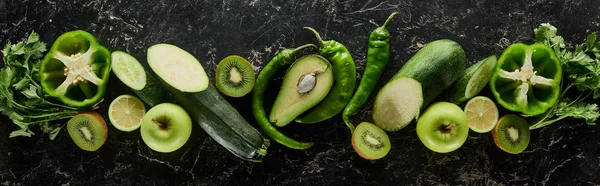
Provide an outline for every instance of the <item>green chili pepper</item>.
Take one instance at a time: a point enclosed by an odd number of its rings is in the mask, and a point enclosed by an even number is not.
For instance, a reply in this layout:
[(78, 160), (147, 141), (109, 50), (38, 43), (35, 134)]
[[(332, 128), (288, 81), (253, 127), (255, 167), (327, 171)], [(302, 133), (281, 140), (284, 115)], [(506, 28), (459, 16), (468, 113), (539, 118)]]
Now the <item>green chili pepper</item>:
[(294, 49), (285, 49), (278, 54), (263, 68), (259, 74), (254, 87), (252, 101), (252, 108), (255, 119), (259, 126), (270, 138), (283, 145), (293, 149), (305, 149), (309, 148), (314, 144), (311, 142), (300, 142), (288, 137), (279, 131), (270, 123), (263, 106), (265, 93), (269, 85), (271, 79), (282, 69), (290, 65), (294, 62), (297, 55), (304, 49), (310, 47), (318, 48), (317, 46), (312, 44), (307, 44)]
[(386, 27), (393, 18), (398, 12), (393, 12), (387, 19), (383, 25), (377, 28), (369, 35), (368, 46), (366, 67), (357, 90), (343, 112), (343, 119), (352, 134), (355, 127), (349, 120), (348, 117), (353, 114), (364, 104), (380, 78), (389, 59), (389, 42), (390, 34)]
[(46, 93), (57, 98), (67, 105), (78, 107), (88, 107), (97, 103), (103, 98), (110, 73), (111, 55), (110, 51), (99, 44), (96, 38), (91, 34), (82, 30), (76, 30), (62, 34), (57, 38), (52, 47), (41, 62), (39, 74), (41, 75), (41, 85)]
[(354, 91), (356, 80), (356, 71), (355, 64), (349, 51), (344, 45), (334, 40), (323, 41), (317, 31), (309, 27), (303, 27), (313, 32), (317, 38), (319, 43), (319, 53), (324, 57), (332, 64), (336, 83), (325, 98), (321, 102), (306, 113), (294, 120), (299, 123), (316, 123), (330, 118), (342, 111), (351, 98)]

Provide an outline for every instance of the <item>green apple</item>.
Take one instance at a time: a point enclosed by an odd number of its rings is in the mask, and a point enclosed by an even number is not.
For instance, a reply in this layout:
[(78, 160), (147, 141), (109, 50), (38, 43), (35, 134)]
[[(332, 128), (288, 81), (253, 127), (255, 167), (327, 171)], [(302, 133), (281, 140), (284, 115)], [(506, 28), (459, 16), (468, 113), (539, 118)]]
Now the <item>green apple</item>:
[(161, 152), (171, 152), (177, 150), (185, 144), (191, 135), (192, 125), (191, 119), (187, 112), (180, 106), (172, 103), (162, 103), (150, 109), (143, 117), (140, 131), (142, 139), (146, 144), (147, 146), (156, 151)]
[(466, 115), (460, 107), (452, 103), (446, 102), (437, 102), (428, 107), (425, 111), (419, 118), (417, 122), (416, 131), (419, 138), (424, 145), (431, 150), (436, 152), (443, 153), (454, 151), (463, 145), (467, 138), (469, 130), (468, 120)]

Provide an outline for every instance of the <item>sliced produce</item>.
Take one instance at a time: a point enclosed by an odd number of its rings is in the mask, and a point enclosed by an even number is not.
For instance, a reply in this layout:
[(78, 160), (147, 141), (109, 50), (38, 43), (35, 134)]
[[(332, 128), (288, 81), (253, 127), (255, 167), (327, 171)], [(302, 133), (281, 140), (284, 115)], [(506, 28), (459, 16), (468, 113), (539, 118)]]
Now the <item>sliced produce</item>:
[[(593, 98), (597, 99), (600, 92), (600, 41), (597, 41), (597, 37), (595, 32), (588, 35), (585, 43), (576, 45), (574, 52), (568, 49), (563, 38), (557, 35), (557, 29), (546, 22), (534, 30), (535, 36), (535, 41), (551, 47), (560, 60), (562, 68), (567, 77), (562, 84), (565, 85), (560, 95), (559, 101), (555, 104), (542, 115), (535, 120), (529, 129), (537, 129), (551, 124), (568, 117), (584, 119), (587, 125), (596, 125), (598, 117), (600, 117), (600, 112), (597, 103), (593, 103), (586, 102), (586, 98), (593, 94)], [(572, 95), (576, 95), (575, 99), (567, 98), (567, 94)]]
[(464, 71), (466, 64), (466, 59), (464, 51), (460, 45), (454, 41), (445, 39), (430, 42), (422, 48), (412, 57), (404, 65), (396, 74), (393, 78), (404, 77), (412, 78), (420, 82), (423, 88), (423, 97), (424, 101), (421, 107), (426, 107), (441, 93), (458, 79)]
[(423, 114), (419, 117), (416, 128), (417, 135), (423, 144), (428, 148), (433, 151), (441, 153), (445, 153), (453, 151), (457, 149), (463, 145), (467, 138), (469, 130), (469, 126), (467, 116), (460, 107), (452, 103), (446, 102), (437, 102), (428, 107)]
[(353, 132), (352, 139), (352, 145), (355, 151), (362, 157), (369, 160), (373, 160), (380, 159), (386, 156), (389, 152), (391, 148), (391, 144), (387, 133), (377, 126), (371, 123), (365, 122), (361, 122), (356, 128)]
[(67, 123), (67, 130), (71, 138), (76, 145), (82, 149), (88, 151), (95, 151), (99, 149), (105, 142), (107, 137), (108, 130), (105, 122), (101, 115), (95, 112), (92, 111), (79, 114), (70, 119)]
[(464, 108), (464, 112), (465, 112), (467, 116), (470, 129), (478, 133), (486, 133), (492, 130), (495, 126), (497, 122), (499, 117), (499, 113), (496, 104), (490, 99), (486, 97), (482, 96), (477, 96), (468, 101)]
[(269, 145), (269, 140), (264, 138), (263, 135), (250, 125), (218, 92), (215, 87), (210, 84), (207, 76), (198, 60), (184, 50), (176, 46), (168, 44), (157, 44), (148, 48), (148, 60), (149, 65), (152, 69), (163, 82), (168, 90), (172, 93), (175, 99), (189, 114), (193, 121), (199, 125), (216, 141), (235, 155), (245, 160), (254, 161), (261, 161), (266, 152)]
[(251, 64), (245, 59), (240, 56), (233, 55), (225, 58), (217, 65), (215, 83), (218, 90), (224, 94), (231, 97), (241, 97), (246, 95), (253, 89), (255, 81), (255, 73), (253, 69)]
[(374, 105), (372, 114), (373, 122), (384, 130), (392, 132), (397, 131), (404, 127), (419, 115), (420, 109), (422, 106), (423, 100), (421, 83), (411, 78), (401, 77), (388, 82), (380, 91), (377, 95), (374, 101)]
[(295, 61), (297, 55), (303, 50), (307, 48), (318, 47), (310, 43), (293, 49), (285, 49), (278, 53), (270, 62), (265, 65), (259, 74), (253, 91), (252, 104), (252, 109), (253, 115), (258, 125), (264, 133), (277, 142), (287, 147), (300, 150), (309, 148), (314, 144), (311, 142), (299, 142), (289, 137), (282, 133), (270, 123), (263, 106), (266, 92), (270, 82), (280, 70), (284, 69), (290, 65)]
[[(418, 117), (420, 109), (425, 107), (456, 80), (458, 79), (464, 70), (466, 64), (466, 60), (464, 52), (461, 46), (457, 42), (445, 39), (431, 42), (419, 50), (378, 93), (373, 108), (373, 119), (376, 125), (387, 131), (391, 132), (399, 130), (408, 125), (414, 119)], [(398, 83), (396, 79), (404, 77), (416, 80), (421, 85), (417, 86), (413, 83), (400, 83), (400, 85), (387, 85)]]
[(303, 27), (314, 33), (319, 43), (319, 54), (326, 58), (332, 65), (335, 79), (335, 84), (325, 99), (316, 106), (296, 119), (295, 122), (310, 124), (326, 120), (341, 112), (350, 100), (354, 91), (356, 80), (356, 73), (355, 64), (349, 51), (344, 45), (334, 40), (323, 41), (317, 31), (309, 27)]
[(48, 134), (50, 139), (54, 139), (64, 125), (62, 121), (57, 123), (57, 121), (70, 118), (78, 114), (78, 108), (65, 105), (48, 99), (50, 96), (44, 92), (39, 84), (39, 64), (44, 52), (46, 51), (46, 45), (39, 40), (39, 36), (36, 32), (32, 31), (29, 35), (26, 40), (13, 44), (9, 41), (2, 51), (4, 65), (0, 70), (0, 113), (9, 117), (16, 128), (9, 136), (10, 138), (20, 136), (30, 137), (35, 134), (29, 129), (38, 126), (44, 134)]
[(96, 38), (91, 34), (82, 30), (75, 30), (63, 34), (57, 38), (51, 48), (42, 61), (39, 69), (41, 85), (46, 93), (57, 98), (64, 103), (76, 107), (89, 107), (101, 101), (106, 91), (106, 87), (111, 69), (111, 55), (109, 50), (99, 44)]
[(498, 61), (490, 81), (490, 88), (496, 100), (500, 105), (509, 110), (533, 116), (542, 114), (555, 104), (558, 100), (561, 88), (562, 70), (559, 59), (551, 48), (543, 44), (526, 45), (521, 43), (517, 43), (510, 46), (504, 51)]
[(182, 147), (188, 140), (191, 134), (192, 128), (192, 121), (189, 115), (181, 106), (171, 103), (162, 103), (152, 108), (144, 115), (140, 130), (142, 139), (147, 146), (153, 150), (165, 153), (172, 152)]
[(333, 84), (333, 71), (330, 63), (324, 58), (318, 55), (308, 55), (299, 59), (293, 63), (286, 73), (280, 90), (273, 105), (270, 116), (270, 122), (279, 127), (287, 125), (298, 116), (307, 110), (316, 105), (324, 99)]
[(151, 107), (167, 101), (169, 96), (168, 92), (163, 88), (158, 79), (152, 74), (144, 69), (144, 68), (136, 58), (125, 52), (119, 51), (114, 51), (112, 54), (112, 61), (111, 65), (113, 73), (117, 76), (117, 78), (127, 86), (132, 89), (135, 94), (142, 100)]
[(134, 96), (125, 94), (117, 97), (113, 100), (109, 106), (108, 111), (108, 116), (110, 121), (113, 126), (119, 130), (129, 132), (138, 129), (141, 125), (143, 116), (145, 115), (146, 109), (143, 102)]
[(530, 137), (530, 132), (528, 123), (522, 118), (518, 116), (513, 114), (509, 114), (502, 117), (498, 122), (492, 133), (494, 141), (497, 146), (504, 151), (512, 154), (516, 154), (520, 153), (526, 149), (529, 143)]
[(449, 100), (455, 104), (459, 104), (470, 99), (478, 94), (489, 82), (496, 65), (497, 59), (496, 55), (492, 55), (484, 59), (467, 68), (462, 74), (460, 78), (454, 83), (450, 90), (450, 96)]
[(342, 115), (344, 121), (352, 134), (355, 126), (349, 121), (349, 116), (353, 114), (365, 103), (384, 71), (389, 58), (389, 48), (390, 34), (386, 26), (391, 22), (394, 16), (398, 14), (397, 12), (393, 12), (387, 19), (383, 25), (372, 31), (369, 37), (368, 43), (367, 60), (365, 70), (361, 79), (360, 83), (350, 101), (345, 108)]

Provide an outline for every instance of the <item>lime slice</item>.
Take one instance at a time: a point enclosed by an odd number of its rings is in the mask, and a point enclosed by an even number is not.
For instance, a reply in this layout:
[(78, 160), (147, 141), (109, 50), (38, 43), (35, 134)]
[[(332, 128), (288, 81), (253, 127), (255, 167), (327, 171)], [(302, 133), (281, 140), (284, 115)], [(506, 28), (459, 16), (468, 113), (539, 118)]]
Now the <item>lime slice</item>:
[(141, 100), (131, 95), (121, 95), (112, 101), (109, 107), (108, 113), (109, 119), (113, 126), (119, 130), (129, 132), (137, 129), (141, 126), (142, 119), (146, 111), (144, 104)]
[(496, 104), (490, 99), (486, 97), (482, 96), (477, 96), (468, 101), (465, 106), (464, 110), (467, 115), (469, 126), (470, 129), (476, 132), (481, 133), (485, 133), (491, 131), (495, 126), (498, 120), (499, 116), (498, 110)]

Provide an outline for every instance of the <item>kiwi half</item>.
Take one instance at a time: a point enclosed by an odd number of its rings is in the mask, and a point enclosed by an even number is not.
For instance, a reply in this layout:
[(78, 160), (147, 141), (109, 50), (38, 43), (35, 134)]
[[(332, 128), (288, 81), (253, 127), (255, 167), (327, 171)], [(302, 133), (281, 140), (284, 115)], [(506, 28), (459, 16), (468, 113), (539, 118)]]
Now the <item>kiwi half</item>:
[(105, 142), (107, 137), (107, 126), (102, 116), (95, 112), (85, 112), (75, 116), (68, 121), (67, 126), (67, 130), (71, 138), (77, 146), (84, 150), (89, 151), (95, 151), (99, 149)]
[(224, 58), (218, 65), (216, 71), (216, 86), (219, 91), (224, 94), (231, 97), (241, 97), (246, 95), (253, 89), (255, 81), (255, 73), (253, 69), (251, 64), (245, 59), (240, 56), (234, 55)]
[(362, 157), (369, 160), (374, 160), (382, 158), (386, 156), (389, 152), (391, 148), (391, 144), (388, 136), (386, 132), (379, 127), (371, 123), (367, 122), (361, 122), (356, 128), (353, 133), (352, 138), (352, 145), (355, 151)]
[(512, 154), (516, 154), (520, 153), (526, 149), (529, 143), (530, 139), (530, 133), (529, 126), (526, 120), (516, 115), (512, 114), (508, 114), (500, 118), (496, 126), (492, 132), (494, 141), (497, 146), (504, 151)]

